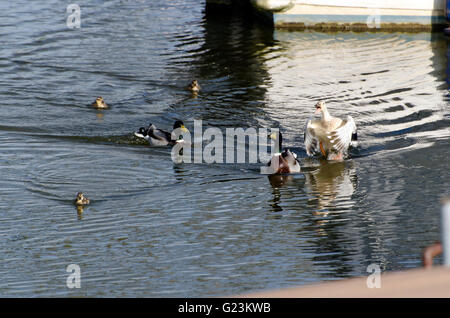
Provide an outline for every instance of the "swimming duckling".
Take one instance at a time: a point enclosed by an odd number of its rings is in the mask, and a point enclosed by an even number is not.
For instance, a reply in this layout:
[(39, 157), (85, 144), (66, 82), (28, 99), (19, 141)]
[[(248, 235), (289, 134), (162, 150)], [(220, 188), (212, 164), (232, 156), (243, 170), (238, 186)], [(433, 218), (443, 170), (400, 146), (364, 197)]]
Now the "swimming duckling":
[(80, 206), (86, 205), (90, 203), (90, 201), (87, 197), (86, 198), (82, 192), (78, 192), (76, 197), (75, 202), (74, 200), (75, 205)]
[(199, 92), (201, 88), (197, 80), (194, 79), (188, 86), (188, 88), (191, 92), (196, 93), (198, 93)]
[(321, 118), (317, 120), (308, 120), (305, 130), (304, 139), (306, 151), (309, 156), (320, 153), (329, 160), (342, 160), (347, 153), (349, 146), (357, 146), (357, 130), (356, 125), (352, 117), (348, 115), (345, 120), (331, 116), (328, 111), (324, 101), (319, 101), (315, 106), (316, 109), (315, 114), (321, 114)]
[(92, 104), (93, 107), (97, 109), (107, 109), (108, 107), (108, 106), (102, 97), (98, 97)]
[(276, 144), (277, 148), (275, 153), (272, 156), (271, 160), (267, 164), (269, 174), (292, 173), (299, 173), (301, 170), (299, 162), (297, 160), (297, 154), (293, 153), (288, 149), (284, 149), (281, 153), (282, 145), (282, 136), (281, 132), (279, 133), (271, 133), (268, 137), (278, 143)]
[[(150, 124), (148, 128), (141, 127), (135, 134), (134, 132), (135, 136), (148, 140), (151, 146), (162, 146), (173, 145), (176, 143), (181, 141), (183, 139), (177, 140), (172, 140), (171, 133), (157, 128), (154, 124)], [(188, 132), (188, 131), (184, 124), (181, 120), (176, 120), (173, 126), (173, 130), (180, 128), (182, 132)]]

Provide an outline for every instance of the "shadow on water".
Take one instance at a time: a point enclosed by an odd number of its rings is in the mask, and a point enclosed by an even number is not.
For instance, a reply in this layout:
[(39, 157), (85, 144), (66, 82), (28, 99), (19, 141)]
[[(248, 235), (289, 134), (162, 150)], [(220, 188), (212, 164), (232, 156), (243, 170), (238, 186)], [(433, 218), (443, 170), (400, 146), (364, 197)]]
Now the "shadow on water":
[(204, 42), (199, 51), (201, 52), (192, 63), (193, 69), (193, 77), (198, 78), (202, 86), (202, 91), (194, 96), (190, 96), (180, 107), (188, 107), (190, 111), (189, 115), (196, 118), (202, 118), (206, 124), (222, 127), (240, 127), (257, 126), (261, 117), (265, 117), (263, 110), (265, 102), (266, 85), (269, 79), (264, 63), (264, 57), (261, 53), (273, 47), (276, 43), (273, 38), (273, 30), (260, 24), (253, 18), (238, 7), (224, 12), (219, 12), (212, 10), (205, 10), (203, 22), (204, 32)]

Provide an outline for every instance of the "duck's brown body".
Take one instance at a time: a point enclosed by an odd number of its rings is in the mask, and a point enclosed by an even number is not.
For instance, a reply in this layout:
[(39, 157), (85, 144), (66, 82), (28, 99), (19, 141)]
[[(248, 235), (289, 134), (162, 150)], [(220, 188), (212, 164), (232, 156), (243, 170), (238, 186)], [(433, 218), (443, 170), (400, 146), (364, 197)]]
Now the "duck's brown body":
[[(269, 174), (277, 174), (298, 173), (302, 170), (296, 158), (296, 155), (289, 150), (290, 149), (286, 149), (280, 153), (274, 154), (268, 164), (267, 163), (268, 168), (267, 170)], [(272, 133), (268, 137), (278, 143), (277, 146), (277, 151), (281, 151), (282, 147), (282, 133), (275, 134), (277, 133)]]

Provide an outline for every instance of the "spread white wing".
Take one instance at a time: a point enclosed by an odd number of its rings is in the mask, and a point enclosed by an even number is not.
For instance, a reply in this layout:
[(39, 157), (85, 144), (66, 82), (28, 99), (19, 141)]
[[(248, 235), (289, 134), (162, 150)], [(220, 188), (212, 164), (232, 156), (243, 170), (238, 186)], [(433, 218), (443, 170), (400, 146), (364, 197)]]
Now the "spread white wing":
[(304, 140), (306, 152), (307, 152), (308, 156), (312, 156), (317, 152), (319, 151), (318, 144), (319, 143), (318, 139), (314, 136), (312, 128), (312, 121), (310, 118), (307, 122), (305, 129), (304, 136)]
[(347, 116), (346, 123), (328, 134), (328, 138), (329, 138), (332, 145), (333, 145), (333, 149), (339, 152), (346, 151), (351, 144), (356, 138), (356, 134), (357, 130), (355, 122), (351, 116)]

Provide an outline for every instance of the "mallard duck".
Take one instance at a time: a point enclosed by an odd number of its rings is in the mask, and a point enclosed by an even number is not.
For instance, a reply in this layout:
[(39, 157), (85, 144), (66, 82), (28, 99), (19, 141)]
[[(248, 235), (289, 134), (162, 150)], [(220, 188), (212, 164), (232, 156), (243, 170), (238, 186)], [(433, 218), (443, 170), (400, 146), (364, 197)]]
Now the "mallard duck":
[[(135, 134), (134, 132), (135, 136), (146, 139), (150, 144), (152, 146), (162, 146), (173, 145), (181, 140), (172, 140), (171, 133), (157, 128), (154, 124), (150, 124), (148, 128), (141, 127)], [(184, 132), (188, 132), (187, 128), (186, 128), (181, 120), (176, 120), (173, 126), (173, 130), (180, 128)]]
[(279, 131), (279, 133), (271, 133), (268, 137), (276, 142), (276, 152), (272, 156), (270, 160), (267, 165), (267, 169), (270, 174), (293, 173), (297, 173), (301, 170), (299, 162), (297, 160), (297, 154), (293, 153), (288, 149), (284, 149), (281, 153), (282, 145), (282, 135)]
[(315, 114), (321, 114), (321, 118), (316, 120), (310, 119), (307, 122), (304, 134), (304, 139), (306, 151), (309, 156), (312, 156), (316, 154), (321, 154), (329, 160), (343, 160), (344, 156), (346, 156), (349, 146), (357, 146), (357, 130), (356, 125), (352, 117), (348, 116), (344, 119), (337, 118), (330, 115), (324, 102), (320, 100), (315, 106), (316, 109)]
[(198, 81), (194, 79), (188, 86), (188, 89), (192, 92), (196, 93), (200, 91), (201, 88), (199, 84), (198, 85)]
[(102, 97), (98, 97), (92, 104), (93, 107), (97, 109), (107, 109), (108, 107), (108, 106)]
[(75, 202), (74, 200), (75, 205), (80, 206), (86, 205), (90, 203), (90, 201), (87, 197), (86, 198), (82, 192), (78, 192), (76, 197)]

